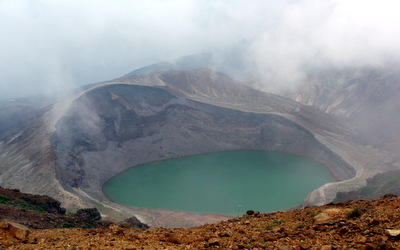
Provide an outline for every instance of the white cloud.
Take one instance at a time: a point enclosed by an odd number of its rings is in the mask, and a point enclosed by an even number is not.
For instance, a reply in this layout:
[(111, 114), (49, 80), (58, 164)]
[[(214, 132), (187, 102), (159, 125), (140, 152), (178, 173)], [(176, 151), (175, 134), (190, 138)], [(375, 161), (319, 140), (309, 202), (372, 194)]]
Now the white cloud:
[(256, 62), (257, 69), (267, 81), (289, 86), (301, 78), (303, 64), (315, 64), (325, 61), (344, 65), (380, 63), (388, 56), (398, 56), (400, 49), (400, 16), (396, 13), (400, 6), (398, 1), (390, 0), (372, 1), (346, 0), (298, 0), (276, 1), (254, 0), (245, 1), (233, 0), (181, 0), (117, 1), (39, 0), (35, 1), (23, 0), (0, 0), (0, 93), (0, 97), (15, 95), (17, 90), (21, 94), (37, 93), (45, 90), (50, 91), (80, 84), (105, 80), (116, 77), (142, 66), (160, 61), (171, 60), (181, 56), (226, 47), (244, 40), (254, 42), (252, 60)]
[[(303, 66), (316, 66), (325, 62), (339, 66), (357, 66), (383, 63), (391, 57), (398, 58), (400, 50), (400, 32), (400, 17), (396, 12), (400, 4), (396, 1), (363, 1), (341, 0), (333, 1), (306, 0), (286, 2), (280, 21), (272, 30), (265, 30), (260, 38), (254, 43), (254, 57), (259, 71), (267, 84), (289, 87), (295, 84), (304, 76)], [(266, 86), (273, 89), (275, 86)]]

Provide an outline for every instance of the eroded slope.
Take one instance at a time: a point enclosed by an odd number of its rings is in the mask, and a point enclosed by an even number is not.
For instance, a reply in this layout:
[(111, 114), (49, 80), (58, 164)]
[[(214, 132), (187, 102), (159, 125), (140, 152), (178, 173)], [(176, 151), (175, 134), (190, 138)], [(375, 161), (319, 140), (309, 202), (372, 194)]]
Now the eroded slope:
[[(365, 179), (377, 172), (391, 170), (393, 165), (381, 166), (369, 160), (372, 151), (352, 142), (353, 129), (344, 120), (332, 117), (314, 108), (305, 106), (288, 99), (242, 86), (222, 74), (204, 69), (200, 70), (165, 72), (142, 76), (125, 77), (90, 87), (76, 94), (64, 102), (55, 105), (23, 130), (1, 141), (2, 156), (1, 158), (2, 184), (11, 187), (33, 188), (36, 192), (52, 195), (66, 203), (66, 207), (86, 202), (94, 204), (107, 213), (117, 208), (126, 212), (132, 211), (110, 202), (101, 191), (102, 184), (110, 177), (133, 166), (147, 162), (202, 153), (231, 150), (275, 150), (304, 156), (324, 164), (338, 181), (356, 177), (344, 185), (331, 184), (313, 193), (307, 201), (311, 204), (328, 202), (334, 199), (337, 191), (343, 191), (365, 184)], [(156, 211), (135, 211), (143, 214), (145, 221), (148, 216), (161, 218), (168, 213)]]

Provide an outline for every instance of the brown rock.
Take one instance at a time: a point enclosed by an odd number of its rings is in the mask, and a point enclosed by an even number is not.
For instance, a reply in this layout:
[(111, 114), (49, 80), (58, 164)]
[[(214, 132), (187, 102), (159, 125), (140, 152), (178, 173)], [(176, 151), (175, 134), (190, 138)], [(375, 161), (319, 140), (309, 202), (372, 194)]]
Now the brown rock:
[(332, 250), (332, 246), (330, 245), (324, 245), (319, 249), (322, 250)]
[(217, 235), (220, 237), (230, 237), (230, 234), (227, 232), (222, 232)]
[[(137, 229), (128, 229), (126, 223), (116, 226), (88, 229), (30, 230), (29, 240), (21, 244), (19, 240), (5, 242), (13, 245), (13, 249), (62, 249), (66, 248), (75, 249), (102, 249), (106, 248), (121, 249), (194, 249), (214, 248), (235, 249), (276, 249), (280, 247), (298, 250), (311, 249), (400, 249), (400, 235), (396, 232), (400, 215), (400, 198), (391, 198), (390, 202), (383, 199), (379, 200), (373, 208), (365, 210), (363, 217), (357, 217), (351, 220), (347, 219), (347, 211), (357, 207), (361, 208), (370, 207), (373, 201), (359, 201), (322, 207), (318, 210), (323, 212), (332, 208), (339, 208), (337, 213), (328, 210), (327, 214), (331, 216), (330, 223), (315, 224), (311, 214), (315, 214), (316, 208), (307, 208), (293, 211), (262, 214), (258, 217), (231, 219), (220, 223), (185, 229), (181, 228), (171, 229), (153, 227), (147, 230)], [(9, 224), (5, 222), (0, 222), (0, 230), (9, 231)], [(370, 223), (377, 219), (380, 223)], [(246, 219), (251, 223), (245, 224)], [(0, 204), (0, 215), (2, 206)]]
[(392, 229), (386, 229), (385, 231), (386, 235), (392, 237), (396, 237), (400, 235), (400, 230)]
[(299, 245), (300, 249), (308, 249), (310, 247), (307, 243), (303, 242), (299, 242)]
[(282, 245), (277, 248), (280, 250), (290, 250), (290, 248), (286, 245)]
[(117, 235), (118, 234), (123, 234), (124, 230), (125, 229), (117, 225), (111, 225), (109, 228), (112, 230), (113, 234)]
[(182, 241), (182, 237), (180, 235), (176, 234), (171, 234), (167, 239), (167, 241), (173, 243), (177, 244), (181, 244), (183, 243)]
[(370, 224), (373, 225), (377, 225), (381, 222), (380, 221), (374, 218), (370, 220)]
[(378, 246), (375, 244), (371, 243), (367, 243), (365, 246), (366, 249), (377, 249)]
[(29, 234), (29, 229), (26, 227), (20, 224), (11, 222), (3, 221), (1, 223), (0, 221), (0, 226), (2, 233), (2, 240), (3, 244), (6, 244), (14, 242), (22, 242), (26, 241)]
[(350, 229), (346, 226), (341, 228), (340, 228), (338, 232), (340, 232), (338, 233), (342, 235), (348, 232), (349, 230)]
[(28, 228), (20, 224), (16, 223), (14, 223), (10, 222), (10, 224), (9, 228), (12, 233), (13, 231), (13, 233), (17, 239), (22, 240), (20, 241), (26, 240), (30, 232)]
[(330, 220), (332, 217), (328, 214), (324, 212), (323, 212), (319, 214), (314, 217), (315, 223), (318, 224), (322, 224)]
[(270, 235), (268, 235), (264, 237), (264, 240), (267, 241), (276, 241), (277, 239), (278, 238)]
[(314, 217), (315, 223), (320, 224), (326, 223), (327, 222), (331, 220), (335, 217), (343, 218), (347, 216), (345, 215), (350, 211), (349, 209), (333, 208), (328, 208), (330, 209), (326, 209), (319, 214)]
[(220, 239), (215, 237), (208, 240), (208, 245), (211, 246), (218, 246), (220, 243)]
[(9, 223), (5, 221), (0, 221), (0, 228), (5, 229), (7, 229), (9, 227)]
[(367, 239), (365, 236), (360, 235), (356, 237), (355, 242), (358, 243), (362, 244), (366, 243)]

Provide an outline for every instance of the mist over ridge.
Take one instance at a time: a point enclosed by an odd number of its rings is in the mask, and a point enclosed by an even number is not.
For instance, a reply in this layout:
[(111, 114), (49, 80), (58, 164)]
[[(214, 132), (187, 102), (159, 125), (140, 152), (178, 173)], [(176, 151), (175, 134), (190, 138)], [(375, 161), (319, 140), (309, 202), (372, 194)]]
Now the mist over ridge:
[[(325, 65), (339, 67), (371, 65), (381, 65), (388, 60), (398, 59), (400, 43), (398, 34), (400, 19), (396, 12), (399, 4), (394, 0), (374, 1), (315, 0), (283, 1), (253, 1), (244, 3), (238, 0), (222, 1), (175, 0), (171, 1), (101, 1), (46, 1), (42, 0), (34, 2), (5, 0), (0, 2), (0, 32), (4, 34), (0, 49), (2, 56), (0, 63), (0, 98), (2, 99), (62, 91), (84, 84), (112, 79), (144, 66), (163, 61), (172, 62), (183, 56), (202, 53), (212, 53), (217, 56), (219, 51), (245, 45), (244, 53), (237, 62), (247, 67), (249, 71), (261, 79), (265, 88), (274, 90), (293, 86), (304, 77), (304, 68), (320, 67)], [(224, 63), (223, 59), (215, 58), (214, 62)]]

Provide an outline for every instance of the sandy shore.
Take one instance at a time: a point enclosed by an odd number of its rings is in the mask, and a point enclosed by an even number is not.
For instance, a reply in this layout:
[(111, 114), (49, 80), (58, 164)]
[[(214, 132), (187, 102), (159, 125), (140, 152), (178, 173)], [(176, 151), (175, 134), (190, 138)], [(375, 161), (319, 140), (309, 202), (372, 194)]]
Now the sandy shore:
[(356, 171), (356, 175), (352, 179), (332, 183), (328, 183), (310, 193), (304, 201), (304, 206), (316, 205), (317, 206), (323, 205), (331, 202), (335, 199), (338, 192), (347, 192), (359, 189), (366, 186), (366, 180), (377, 174), (400, 169), (400, 165), (398, 157), (392, 153), (384, 151), (368, 146), (363, 146), (346, 143), (342, 141), (332, 140), (327, 141), (326, 138), (317, 138), (344, 160), (350, 164)]
[[(179, 211), (144, 208), (139, 208), (135, 209), (127, 206), (110, 201), (106, 203), (110, 208), (117, 209), (121, 217), (116, 220), (121, 220), (121, 218), (127, 218), (131, 216), (135, 216), (142, 222), (150, 226), (155, 227), (178, 228), (185, 228), (198, 226), (206, 224), (210, 224), (215, 223), (233, 218), (225, 215), (215, 214), (196, 214)], [(110, 219), (116, 219), (114, 216)]]

